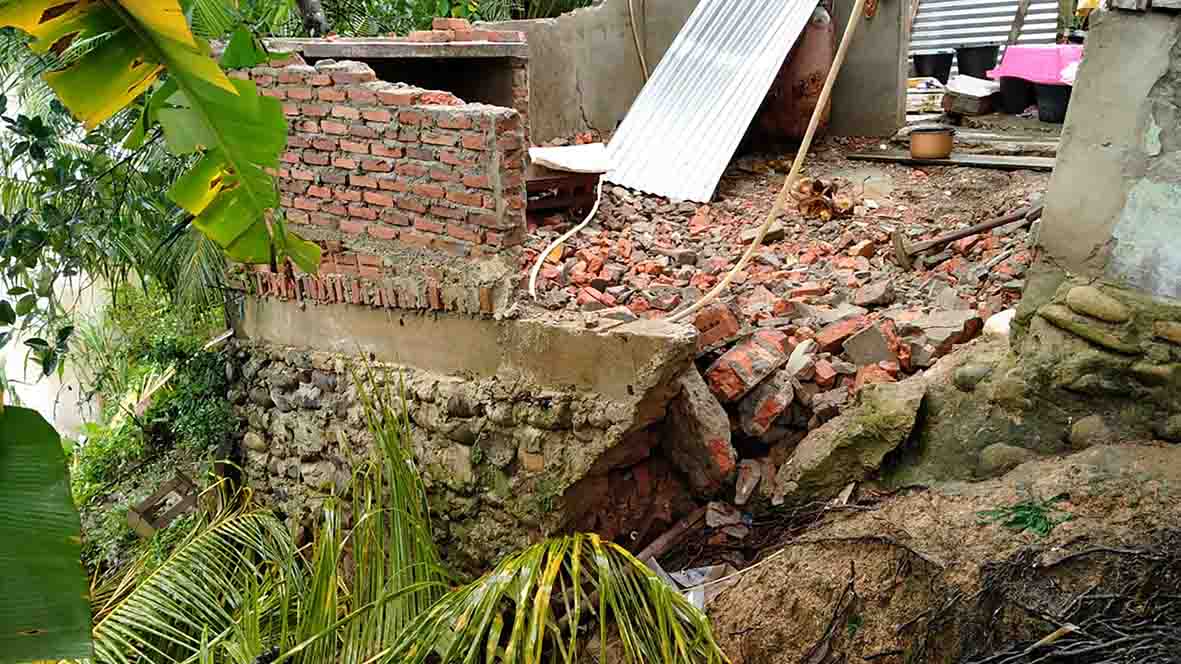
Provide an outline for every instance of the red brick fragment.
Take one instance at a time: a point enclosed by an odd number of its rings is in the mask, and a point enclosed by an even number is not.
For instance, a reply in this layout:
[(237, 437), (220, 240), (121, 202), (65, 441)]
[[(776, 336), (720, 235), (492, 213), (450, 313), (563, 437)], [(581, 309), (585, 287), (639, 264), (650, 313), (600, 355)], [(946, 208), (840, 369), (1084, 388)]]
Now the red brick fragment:
[(722, 401), (731, 402), (743, 396), (786, 362), (788, 357), (784, 350), (787, 340), (786, 335), (774, 330), (763, 330), (756, 333), (749, 339), (731, 349), (711, 365), (706, 374), (706, 380), (712, 392)]

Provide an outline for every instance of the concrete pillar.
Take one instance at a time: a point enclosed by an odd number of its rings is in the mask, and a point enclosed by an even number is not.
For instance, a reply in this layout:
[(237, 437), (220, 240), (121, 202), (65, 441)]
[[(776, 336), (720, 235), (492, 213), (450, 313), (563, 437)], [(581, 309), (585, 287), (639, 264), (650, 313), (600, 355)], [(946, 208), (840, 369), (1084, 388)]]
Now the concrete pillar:
[(1027, 405), (1040, 417), (1054, 412), (1065, 418), (1071, 444), (1084, 446), (1096, 430), (1110, 430), (1122, 438), (1155, 437), (1181, 443), (1181, 229), (1181, 17), (1172, 14), (1115, 11), (1095, 15), (1067, 117), (1039, 236), (1036, 262), (1031, 270), (1014, 327), (1013, 346), (1020, 358), (1019, 368), (1012, 371), (1014, 403)]
[[(1165, 13), (1108, 11), (1095, 15), (1064, 129), (1058, 160), (1047, 196), (1047, 206), (1040, 235), (1040, 258), (1036, 274), (1046, 283), (1042, 290), (1055, 287), (1046, 275), (1065, 271), (1084, 278), (1101, 279), (1153, 295), (1181, 299), (1181, 115), (1181, 17)], [(1045, 293), (1031, 292), (1027, 295), (1044, 301)]]
[[(870, 19), (863, 18), (833, 92), (830, 134), (841, 136), (890, 136), (905, 124), (909, 37), (907, 27), (910, 0), (879, 0), (876, 14)], [(835, 0), (833, 12), (838, 41), (845, 30), (854, 0)]]

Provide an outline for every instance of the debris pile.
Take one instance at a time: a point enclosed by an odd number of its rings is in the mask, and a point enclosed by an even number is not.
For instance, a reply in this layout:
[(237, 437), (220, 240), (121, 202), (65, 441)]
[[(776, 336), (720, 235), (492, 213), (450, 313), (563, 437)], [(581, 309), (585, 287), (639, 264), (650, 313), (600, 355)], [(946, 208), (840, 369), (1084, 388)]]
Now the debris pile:
[[(791, 193), (798, 205), (773, 225), (756, 257), (735, 279), (728, 293), (698, 313), (692, 322), (700, 333), (697, 365), (701, 375), (683, 381), (706, 389), (683, 389), (679, 429), (665, 438), (678, 441), (675, 462), (701, 496), (738, 475), (738, 506), (756, 498), (781, 503), (798, 477), (777, 481), (800, 442), (842, 413), (869, 385), (897, 383), (926, 369), (956, 346), (979, 336), (988, 317), (1012, 306), (1019, 297), (1031, 256), (1028, 223), (1018, 223), (964, 238), (915, 257), (911, 270), (896, 264), (891, 235), (897, 232), (919, 242), (1029, 204), (1046, 187), (1048, 176), (1027, 171), (1010, 174), (972, 169), (890, 167), (854, 170), (831, 148), (812, 162), (823, 178), (808, 177)], [(597, 222), (546, 257), (538, 283), (539, 300), (522, 302), (538, 315), (587, 318), (587, 325), (665, 316), (697, 300), (725, 276), (751, 241), (782, 180), (773, 162), (740, 160), (723, 182), (721, 202), (710, 205), (674, 202), (608, 186)], [(521, 261), (523, 271), (572, 220), (554, 215), (534, 220)], [(737, 451), (737, 459), (718, 453), (726, 441)]]

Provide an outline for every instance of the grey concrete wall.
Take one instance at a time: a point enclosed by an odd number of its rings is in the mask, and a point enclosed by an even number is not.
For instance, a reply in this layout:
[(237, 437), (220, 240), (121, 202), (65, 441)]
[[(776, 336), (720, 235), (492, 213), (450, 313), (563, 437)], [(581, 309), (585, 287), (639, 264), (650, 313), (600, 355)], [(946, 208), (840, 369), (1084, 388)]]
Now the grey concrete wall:
[[(905, 124), (906, 107), (907, 55), (909, 37), (907, 33), (908, 7), (910, 3), (902, 0), (880, 0), (875, 17), (861, 21), (834, 89), (829, 134), (841, 136), (890, 136)], [(839, 40), (847, 24), (854, 0), (836, 0), (833, 13)]]
[(1178, 220), (1181, 215), (1181, 115), (1175, 103), (1181, 92), (1181, 17), (1157, 13), (1127, 13), (1116, 11), (1096, 15), (1088, 38), (1087, 53), (1078, 75), (1047, 200), (1040, 238), (1043, 269), (1066, 271), (1088, 277), (1106, 279), (1156, 295), (1181, 298), (1181, 242), (1177, 242)]
[[(642, 88), (644, 81), (632, 31), (627, 0), (606, 0), (600, 4), (568, 13), (553, 19), (510, 21), (491, 24), (498, 29), (520, 30), (527, 33), (530, 47), (531, 71), (531, 129), (533, 141), (537, 143), (591, 129), (610, 131), (616, 127)], [(698, 0), (632, 0), (641, 26), (640, 36), (649, 67), (653, 70), (696, 5)]]
[[(640, 91), (644, 83), (631, 29), (627, 0), (606, 0), (593, 7), (577, 10), (554, 19), (494, 23), (495, 28), (522, 30), (528, 34), (531, 63), (531, 128), (535, 144), (589, 129), (614, 131)], [(903, 0), (881, 0), (876, 18), (863, 23), (835, 91), (831, 132), (841, 135), (890, 135), (905, 122), (906, 38), (904, 24), (906, 15)], [(653, 71), (696, 6), (699, 0), (633, 0), (641, 25), (641, 37), (649, 68)], [(842, 32), (853, 0), (838, 0), (836, 10), (838, 35)]]

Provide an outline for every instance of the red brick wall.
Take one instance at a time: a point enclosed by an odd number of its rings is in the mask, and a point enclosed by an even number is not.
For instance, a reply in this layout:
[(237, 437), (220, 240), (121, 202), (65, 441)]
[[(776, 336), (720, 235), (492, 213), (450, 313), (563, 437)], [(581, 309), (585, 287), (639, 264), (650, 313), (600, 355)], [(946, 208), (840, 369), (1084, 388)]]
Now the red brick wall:
[(322, 61), (317, 67), (294, 63), (283, 67), (257, 67), (247, 72), (264, 94), (282, 99), (289, 124), (288, 148), (278, 175), (282, 206), (293, 229), (310, 237), (341, 239), (364, 238), (368, 241), (436, 250), (463, 257), (488, 255), (519, 244), (524, 234), (524, 175), (525, 154), (524, 127), (519, 113), (512, 109), (465, 103), (448, 92), (424, 90), (376, 80), (373, 70), (363, 63)]
[(385, 308), (420, 309), (491, 315), (507, 304), (511, 285), (507, 269), (471, 270), (470, 259), (487, 259), (507, 253), (503, 265), (515, 265), (514, 250), (525, 233), (525, 122), (517, 110), (462, 101), (449, 92), (423, 89), (378, 80), (372, 69), (363, 63), (322, 61), (313, 68), (296, 58), (281, 66), (261, 66), (235, 75), (252, 79), (262, 94), (282, 99), (289, 126), (288, 146), (277, 174), (281, 206), (291, 230), (321, 245), (324, 257), (317, 275), (304, 275), (288, 263), (273, 273), (268, 266), (256, 266), (237, 283), (255, 296), (329, 304), (342, 303)]

